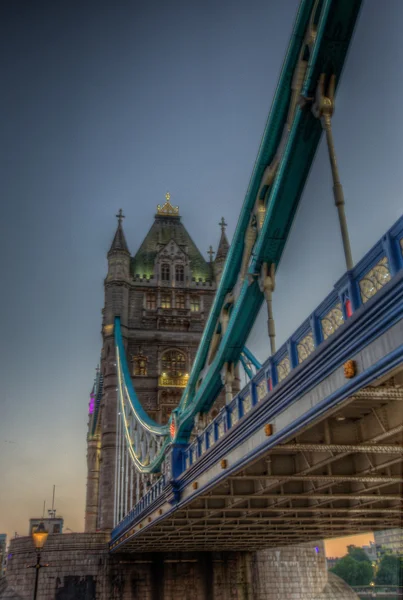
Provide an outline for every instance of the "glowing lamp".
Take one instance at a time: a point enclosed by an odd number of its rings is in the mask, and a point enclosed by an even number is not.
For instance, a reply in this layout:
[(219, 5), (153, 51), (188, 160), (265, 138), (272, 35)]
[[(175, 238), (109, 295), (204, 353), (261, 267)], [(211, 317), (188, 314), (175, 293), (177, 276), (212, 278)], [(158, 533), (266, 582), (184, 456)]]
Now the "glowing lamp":
[(48, 532), (46, 530), (43, 522), (42, 521), (34, 532), (33, 530), (32, 537), (34, 542), (35, 548), (40, 551), (43, 547), (46, 541), (48, 536)]
[(176, 432), (176, 425), (174, 420), (172, 418), (172, 420), (169, 427), (171, 439), (173, 440), (175, 438)]

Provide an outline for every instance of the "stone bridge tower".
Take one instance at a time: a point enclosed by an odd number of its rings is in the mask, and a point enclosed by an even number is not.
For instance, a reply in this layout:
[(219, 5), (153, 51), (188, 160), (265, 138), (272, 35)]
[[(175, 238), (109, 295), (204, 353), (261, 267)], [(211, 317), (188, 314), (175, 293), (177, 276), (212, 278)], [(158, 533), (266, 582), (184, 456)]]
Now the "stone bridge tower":
[(131, 257), (122, 226), (123, 214), (119, 212), (117, 229), (108, 254), (108, 272), (105, 281), (105, 302), (103, 313), (101, 368), (91, 395), (87, 455), (88, 470), (85, 527), (87, 532), (112, 529), (114, 509), (114, 479), (115, 475), (117, 402), (114, 339), (114, 318), (119, 315), (129, 365), (137, 395), (150, 416), (159, 423), (166, 423), (172, 410), (178, 403), (187, 380), (216, 290), (229, 247), (225, 232), (225, 221), (221, 220), (221, 234), (215, 262), (210, 247), (209, 260), (205, 260), (182, 223), (178, 207), (172, 206), (168, 193), (165, 204), (157, 207), (153, 224), (135, 255)]

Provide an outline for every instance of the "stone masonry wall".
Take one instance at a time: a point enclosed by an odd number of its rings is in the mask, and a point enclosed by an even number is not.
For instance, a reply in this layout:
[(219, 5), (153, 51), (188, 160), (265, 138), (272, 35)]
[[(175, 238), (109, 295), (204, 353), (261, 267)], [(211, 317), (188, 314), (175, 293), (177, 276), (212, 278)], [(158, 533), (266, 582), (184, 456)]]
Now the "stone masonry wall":
[[(38, 600), (354, 600), (358, 597), (340, 580), (334, 576), (329, 578), (326, 567), (323, 545), (318, 545), (319, 553), (314, 547), (306, 546), (271, 549), (256, 553), (198, 553), (108, 554), (108, 534), (99, 533), (50, 535), (42, 554), (42, 563), (49, 563), (48, 567), (41, 569), (39, 576)], [(0, 592), (0, 600), (12, 597), (13, 590), (24, 600), (32, 599), (35, 571), (26, 567), (35, 563), (35, 553), (31, 538), (18, 538), (11, 542), (6, 576), (7, 588)]]

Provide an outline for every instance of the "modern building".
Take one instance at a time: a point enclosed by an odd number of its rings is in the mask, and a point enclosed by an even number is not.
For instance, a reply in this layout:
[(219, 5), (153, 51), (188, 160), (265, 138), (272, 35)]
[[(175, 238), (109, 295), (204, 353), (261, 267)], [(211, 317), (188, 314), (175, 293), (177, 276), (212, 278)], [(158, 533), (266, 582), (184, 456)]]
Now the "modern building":
[(378, 556), (382, 556), (386, 552), (392, 552), (396, 553), (403, 554), (403, 528), (397, 528), (395, 529), (386, 530), (378, 531), (374, 532), (375, 545), (376, 545)]
[[(114, 486), (117, 439), (117, 391), (114, 338), (114, 318), (119, 315), (127, 359), (136, 393), (144, 409), (157, 423), (165, 423), (181, 398), (215, 294), (229, 248), (224, 219), (220, 222), (221, 234), (217, 250), (206, 249), (206, 259), (196, 246), (181, 220), (178, 207), (172, 205), (167, 193), (165, 205), (158, 205), (153, 224), (135, 254), (131, 256), (122, 225), (123, 213), (119, 212), (117, 229), (107, 256), (109, 268), (104, 282), (105, 296), (102, 331), (103, 339), (100, 369), (90, 396), (87, 459), (88, 470), (85, 527), (86, 532), (111, 530), (114, 525)], [(134, 471), (129, 473), (133, 505), (142, 492), (143, 487), (152, 484), (153, 476), (141, 477)], [(241, 388), (238, 376), (233, 393)], [(212, 416), (216, 415), (221, 403), (212, 410)]]

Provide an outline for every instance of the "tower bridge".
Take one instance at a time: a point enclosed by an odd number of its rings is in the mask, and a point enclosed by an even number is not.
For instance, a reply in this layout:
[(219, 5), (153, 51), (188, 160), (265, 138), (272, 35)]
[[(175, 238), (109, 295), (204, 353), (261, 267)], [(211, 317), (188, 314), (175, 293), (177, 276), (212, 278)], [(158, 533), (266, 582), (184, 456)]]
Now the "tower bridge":
[[(171, 553), (169, 560), (196, 560), (197, 553), (235, 553), (235, 557), (264, 555), (268, 566), (271, 548), (301, 548), (296, 564), (301, 565), (313, 550), (323, 554), (321, 539), (400, 526), (402, 510), (403, 290), (403, 218), (399, 219), (357, 264), (353, 263), (332, 128), (335, 96), (361, 3), (357, 0), (302, 0), (231, 246), (226, 238), (224, 218), (220, 221), (221, 237), (216, 253), (211, 246), (205, 261), (182, 223), (179, 210), (167, 193), (165, 205), (158, 205), (154, 223), (133, 259), (130, 254), (118, 212), (118, 227), (108, 255), (101, 364), (94, 389), (89, 438), (86, 532), (111, 531), (108, 548), (111, 558)], [(333, 182), (333, 192), (347, 272), (281, 348), (276, 348), (275, 319), (272, 303), (280, 261), (322, 132), (325, 136)], [(261, 366), (247, 347), (248, 337), (262, 304), (267, 306), (267, 358)], [(283, 578), (285, 563), (276, 561), (275, 577)], [(250, 382), (241, 390), (240, 364)], [(331, 597), (349, 597), (346, 590)]]
[[(124, 233), (122, 209), (117, 215), (118, 224), (108, 255), (100, 367), (90, 396), (87, 457), (88, 471), (84, 533), (50, 540), (50, 564), (57, 582), (67, 572), (64, 590), (40, 598), (70, 598), (88, 582), (86, 599), (115, 600), (153, 599), (234, 600), (346, 600), (358, 597), (341, 581), (326, 571), (323, 539), (402, 526), (403, 398), (403, 216), (399, 219), (357, 264), (353, 264), (332, 126), (335, 97), (362, 1), (358, 0), (302, 0), (232, 243), (228, 242), (223, 218), (217, 251), (210, 246), (206, 260), (191, 238), (169, 193), (164, 204), (158, 205), (153, 224), (136, 253), (132, 256)], [(326, 140), (346, 271), (329, 293), (282, 346), (277, 349), (273, 301), (280, 262), (322, 133)], [(263, 365), (254, 358), (247, 340), (262, 304), (267, 307), (267, 353)], [(24, 539), (13, 541), (14, 562), (8, 567), (8, 579), (21, 589), (30, 587), (18, 566), (28, 556)], [(242, 388), (240, 364), (250, 381)]]
[[(221, 236), (215, 259), (212, 246), (205, 261), (183, 225), (178, 210), (167, 193), (165, 205), (158, 205), (154, 224), (132, 259), (122, 227), (123, 211), (118, 212), (118, 227), (108, 254), (101, 365), (93, 391), (88, 442), (86, 531), (112, 531), (109, 551), (154, 551), (160, 548), (176, 550), (253, 550), (398, 525), (401, 513), (401, 418), (402, 222), (401, 218), (357, 265), (353, 265), (332, 129), (335, 94), (361, 3), (357, 0), (302, 0), (265, 130), (231, 246), (226, 239), (224, 218), (220, 222)], [(347, 272), (326, 298), (277, 352), (272, 302), (279, 263), (322, 132), (326, 138)], [(268, 358), (262, 366), (245, 345), (262, 303), (268, 310)], [(251, 380), (240, 390), (240, 363)]]

